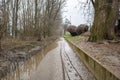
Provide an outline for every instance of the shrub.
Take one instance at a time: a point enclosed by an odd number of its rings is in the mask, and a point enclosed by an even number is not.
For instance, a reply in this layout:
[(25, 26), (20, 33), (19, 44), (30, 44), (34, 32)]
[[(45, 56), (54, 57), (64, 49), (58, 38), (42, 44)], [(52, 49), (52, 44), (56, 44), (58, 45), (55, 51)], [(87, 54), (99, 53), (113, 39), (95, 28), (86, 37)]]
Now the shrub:
[(78, 35), (79, 35), (85, 32), (87, 32), (89, 27), (87, 25), (83, 24), (79, 25), (76, 29), (77, 36)]
[(72, 25), (70, 25), (67, 29), (67, 30), (72, 36), (76, 36), (77, 35), (76, 30), (76, 26)]

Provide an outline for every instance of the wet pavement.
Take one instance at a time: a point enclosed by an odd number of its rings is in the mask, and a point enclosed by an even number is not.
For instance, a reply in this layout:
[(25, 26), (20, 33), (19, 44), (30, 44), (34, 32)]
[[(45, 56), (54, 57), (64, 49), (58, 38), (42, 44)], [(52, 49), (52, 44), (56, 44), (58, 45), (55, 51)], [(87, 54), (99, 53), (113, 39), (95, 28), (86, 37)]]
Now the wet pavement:
[(63, 65), (65, 66), (63, 66), (65, 74), (66, 74), (65, 79), (66, 80), (95, 80), (95, 78), (91, 73), (85, 66), (76, 54), (75, 52), (74, 54), (74, 52), (67, 42), (63, 39), (62, 38), (61, 45), (61, 54), (63, 62)]
[(1, 80), (95, 80), (95, 78), (91, 73), (84, 65), (82, 62), (77, 56), (66, 41), (62, 38), (60, 40), (50, 46), (49, 46), (45, 49), (44, 49), (38, 53), (38, 54), (34, 56), (29, 60), (25, 62), (19, 64), (19, 68), (14, 72), (12, 72), (7, 76), (3, 79)]

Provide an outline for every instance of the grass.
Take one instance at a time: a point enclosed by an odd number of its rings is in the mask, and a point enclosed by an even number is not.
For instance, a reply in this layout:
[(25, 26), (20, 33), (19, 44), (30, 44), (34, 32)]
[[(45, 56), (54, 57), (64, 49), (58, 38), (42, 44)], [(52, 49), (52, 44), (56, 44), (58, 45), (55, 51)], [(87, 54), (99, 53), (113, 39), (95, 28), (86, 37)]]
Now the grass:
[(18, 47), (33, 46), (39, 44), (39, 42), (37, 41), (24, 41), (16, 39), (4, 39), (2, 42), (2, 48), (5, 49), (10, 49)]
[(87, 41), (88, 39), (88, 37), (84, 36), (72, 36), (69, 34), (67, 32), (64, 36), (64, 38), (71, 41), (76, 44), (80, 42), (81, 41)]
[(64, 36), (64, 38), (71, 41), (75, 43), (78, 43), (80, 41), (80, 37), (78, 36), (71, 36), (70, 34), (66, 33)]
[(77, 36), (70, 38), (71, 41), (76, 44), (80, 41), (80, 36)]
[(68, 39), (72, 37), (70, 34), (65, 34), (64, 37), (66, 39)]
[(28, 47), (41, 46), (45, 46), (43, 45), (51, 43), (57, 39), (57, 37), (55, 36), (51, 36), (53, 37), (50, 37), (40, 41), (34, 40), (23, 40), (19, 39), (7, 38), (2, 39), (2, 43), (1, 41), (2, 45), (2, 48), (6, 50), (12, 49), (15, 48), (24, 47)]

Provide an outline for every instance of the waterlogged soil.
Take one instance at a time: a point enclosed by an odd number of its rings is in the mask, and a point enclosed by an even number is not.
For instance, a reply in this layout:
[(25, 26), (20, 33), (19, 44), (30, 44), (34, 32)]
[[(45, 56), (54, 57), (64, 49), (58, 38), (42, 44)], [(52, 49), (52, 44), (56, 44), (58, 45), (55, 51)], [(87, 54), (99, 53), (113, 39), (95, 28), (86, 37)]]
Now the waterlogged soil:
[(71, 48), (67, 42), (62, 38), (60, 40), (53, 44), (49, 46), (47, 46), (47, 48), (42, 49), (42, 50), (25, 62), (21, 62), (19, 65), (19, 68), (18, 68), (13, 72), (9, 74), (1, 80), (95, 80), (95, 77), (93, 75), (86, 67), (79, 58), (76, 54)]
[[(21, 65), (28, 60), (33, 56), (37, 54), (37, 52), (38, 52), (45, 48), (46, 46), (47, 48), (47, 45), (52, 43), (53, 42), (49, 41), (45, 43), (45, 41), (43, 42), (39, 43), (41, 44), (27, 45), (16, 47), (9, 49), (5, 49), (0, 52), (0, 80), (6, 76), (9, 75), (17, 69), (19, 65)], [(10, 79), (13, 80), (19, 80), (17, 79)]]
[(27, 52), (23, 50), (17, 49), (5, 51), (0, 52), (0, 79), (5, 76), (12, 71), (14, 71), (16, 69), (20, 62), (23, 62), (27, 60), (36, 53), (33, 52), (36, 52), (42, 49), (41, 48), (40, 46), (35, 46), (37, 47), (34, 47), (27, 51)]
[(79, 42), (75, 43), (79, 48), (85, 52), (90, 56), (100, 63), (102, 65), (108, 70), (114, 74), (119, 78), (120, 78), (120, 42), (118, 41), (109, 41), (95, 42), (89, 42), (87, 41), (88, 37), (83, 36), (79, 36), (81, 40)]
[(36, 68), (37, 70), (37, 68), (41, 61), (47, 53), (48, 52), (52, 49), (56, 47), (58, 45), (56, 44), (52, 44), (50, 45), (49, 45), (42, 49), (38, 51), (36, 51), (38, 48), (38, 47), (30, 49), (30, 52), (35, 51), (37, 52), (35, 53), (37, 54), (35, 54), (27, 60), (18, 62), (17, 64), (13, 64), (13, 66), (11, 64), (11, 67), (15, 66), (17, 66), (17, 68), (13, 71), (12, 67), (10, 70), (12, 71), (9, 73), (7, 73), (7, 75), (1, 79), (0, 80), (36, 80), (37, 77), (31, 78), (31, 75), (32, 77), (34, 73), (38, 76), (38, 80), (39, 80), (39, 76), (41, 76), (36, 74), (38, 74)]

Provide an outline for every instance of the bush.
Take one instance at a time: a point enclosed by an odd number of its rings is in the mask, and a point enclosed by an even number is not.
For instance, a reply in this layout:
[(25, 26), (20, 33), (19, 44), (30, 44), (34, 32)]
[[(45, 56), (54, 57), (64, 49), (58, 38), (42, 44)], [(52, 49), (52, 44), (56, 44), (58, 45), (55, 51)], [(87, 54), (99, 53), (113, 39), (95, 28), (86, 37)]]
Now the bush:
[(89, 28), (87, 25), (84, 24), (82, 24), (77, 27), (73, 25), (70, 25), (67, 29), (67, 30), (72, 36), (76, 36), (88, 31), (88, 27)]
[(77, 36), (78, 35), (79, 35), (85, 32), (87, 32), (89, 27), (87, 25), (83, 24), (79, 25), (76, 29)]
[(72, 25), (70, 25), (67, 29), (67, 30), (72, 36), (76, 36), (77, 35), (76, 30), (76, 26)]

